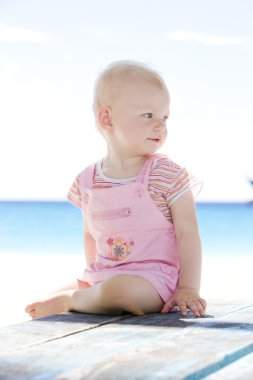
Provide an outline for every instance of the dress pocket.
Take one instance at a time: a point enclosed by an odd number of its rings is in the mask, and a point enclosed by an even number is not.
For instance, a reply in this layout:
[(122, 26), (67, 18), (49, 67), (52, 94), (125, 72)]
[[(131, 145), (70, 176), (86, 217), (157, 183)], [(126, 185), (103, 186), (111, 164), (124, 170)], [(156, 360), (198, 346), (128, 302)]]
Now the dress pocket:
[(94, 221), (109, 220), (117, 219), (121, 218), (125, 218), (131, 216), (131, 208), (129, 207), (123, 207), (125, 208), (110, 210), (108, 210), (97, 212), (92, 213), (92, 218)]

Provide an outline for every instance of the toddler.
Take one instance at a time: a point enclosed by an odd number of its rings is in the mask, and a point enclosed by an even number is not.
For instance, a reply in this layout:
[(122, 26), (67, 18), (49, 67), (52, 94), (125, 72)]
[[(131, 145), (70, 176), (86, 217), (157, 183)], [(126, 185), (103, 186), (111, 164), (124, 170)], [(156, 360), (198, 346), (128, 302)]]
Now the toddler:
[(167, 121), (170, 110), (170, 99), (167, 87), (160, 75), (144, 64), (128, 61), (120, 61), (110, 65), (99, 75), (95, 87), (93, 107), (97, 125), (107, 144), (107, 153), (104, 158), (86, 168), (75, 180), (68, 195), (69, 202), (82, 209), (84, 217), (84, 241), (87, 266), (75, 282), (44, 298), (27, 306), (26, 311), (33, 319), (67, 311), (100, 314), (118, 314), (126, 312), (141, 316), (146, 313), (160, 312), (166, 313), (176, 306), (185, 317), (189, 308), (198, 317), (205, 315), (206, 303), (199, 295), (201, 271), (201, 244), (198, 229), (194, 200), (199, 183), (191, 178), (186, 169), (178, 165), (165, 155), (156, 153), (162, 147), (167, 135)]

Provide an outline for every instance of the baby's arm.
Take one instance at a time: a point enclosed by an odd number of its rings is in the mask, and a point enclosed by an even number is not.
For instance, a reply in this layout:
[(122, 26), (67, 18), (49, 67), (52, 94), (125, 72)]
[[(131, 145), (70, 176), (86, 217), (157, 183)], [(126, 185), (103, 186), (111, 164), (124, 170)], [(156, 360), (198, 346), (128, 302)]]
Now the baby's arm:
[(176, 235), (179, 253), (179, 263), (180, 267), (179, 276), (179, 280), (177, 288), (173, 296), (164, 306), (161, 312), (167, 312), (176, 305), (180, 308), (183, 315), (187, 316), (187, 308), (191, 309), (195, 316), (205, 316), (206, 302), (199, 296), (201, 273), (201, 266), (202, 252), (195, 207), (193, 195), (191, 191), (188, 191), (184, 194), (171, 205), (171, 212)]

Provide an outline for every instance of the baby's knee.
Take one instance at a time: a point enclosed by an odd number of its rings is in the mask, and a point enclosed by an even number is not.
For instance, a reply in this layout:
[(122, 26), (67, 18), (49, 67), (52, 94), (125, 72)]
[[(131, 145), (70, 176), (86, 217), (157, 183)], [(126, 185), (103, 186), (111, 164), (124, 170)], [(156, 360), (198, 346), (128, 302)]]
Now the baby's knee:
[(124, 280), (121, 275), (117, 275), (103, 282), (100, 287), (100, 297), (111, 302), (112, 300), (115, 304), (119, 305), (123, 304), (125, 302), (130, 300), (129, 294), (126, 290), (126, 286), (124, 282)]
[(129, 291), (127, 282), (123, 275), (117, 275), (102, 283), (100, 288), (100, 292), (101, 302), (107, 303), (109, 307), (112, 307), (119, 311), (124, 312), (129, 312), (136, 315), (144, 315), (144, 313), (133, 294)]

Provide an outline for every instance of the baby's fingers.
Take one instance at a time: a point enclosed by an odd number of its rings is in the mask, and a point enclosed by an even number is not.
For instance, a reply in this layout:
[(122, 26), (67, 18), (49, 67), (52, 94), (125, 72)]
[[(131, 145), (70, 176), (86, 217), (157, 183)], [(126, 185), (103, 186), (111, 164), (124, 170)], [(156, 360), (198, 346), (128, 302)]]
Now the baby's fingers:
[(180, 302), (178, 305), (181, 311), (182, 316), (187, 316), (187, 306), (186, 302)]
[(171, 300), (169, 301), (165, 304), (161, 310), (161, 313), (167, 313), (176, 305), (175, 301)]
[(189, 309), (193, 312), (193, 314), (197, 317), (205, 316), (205, 309), (200, 301), (199, 299), (199, 301), (195, 300), (196, 301), (191, 301), (188, 305)]
[(191, 301), (188, 305), (189, 308), (193, 313), (196, 317), (200, 317), (199, 307), (203, 308), (202, 307), (201, 304), (198, 302)]
[(203, 310), (204, 310), (204, 314), (207, 306), (207, 305), (206, 301), (204, 299), (200, 298), (199, 301), (201, 305)]

